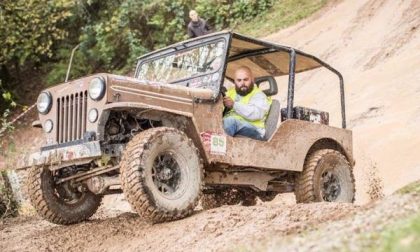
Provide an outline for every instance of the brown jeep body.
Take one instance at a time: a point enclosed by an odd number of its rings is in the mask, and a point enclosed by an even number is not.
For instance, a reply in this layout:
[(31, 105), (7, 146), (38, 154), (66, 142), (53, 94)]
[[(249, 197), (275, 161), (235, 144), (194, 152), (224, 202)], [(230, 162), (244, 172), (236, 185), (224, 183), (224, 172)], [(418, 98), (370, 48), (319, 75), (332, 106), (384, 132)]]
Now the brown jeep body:
[[(293, 191), (296, 177), (305, 168), (305, 161), (310, 154), (322, 149), (331, 149), (341, 153), (350, 164), (354, 164), (352, 149), (352, 132), (345, 129), (344, 98), (342, 77), (337, 71), (315, 57), (291, 48), (253, 39), (230, 32), (221, 32), (179, 43), (141, 57), (138, 64), (135, 78), (102, 73), (78, 79), (46, 89), (52, 98), (52, 105), (48, 113), (39, 115), (39, 121), (34, 125), (43, 127), (48, 119), (54, 124), (51, 132), (45, 133), (47, 145), (42, 147), (40, 152), (31, 154), (22, 159), (17, 168), (46, 167), (53, 171), (72, 166), (76, 167), (95, 163), (90, 171), (85, 171), (80, 175), (73, 175), (64, 181), (76, 178), (80, 181), (97, 176), (106, 176), (111, 170), (118, 177), (119, 162), (129, 140), (137, 133), (152, 127), (168, 127), (178, 129), (187, 135), (198, 149), (205, 173), (204, 187), (221, 186), (246, 186), (258, 191), (271, 191), (282, 192)], [(220, 89), (226, 78), (231, 80), (235, 69), (242, 65), (250, 66), (256, 77), (289, 75), (289, 91), (286, 117), (280, 124), (280, 116), (277, 128), (265, 142), (243, 137), (231, 137), (225, 134), (223, 128), (223, 101)], [(136, 78), (144, 61), (192, 48), (212, 41), (224, 41), (223, 61), (220, 67), (211, 73), (217, 79), (212, 89), (197, 87), (190, 87), (188, 80), (171, 83)], [(338, 128), (323, 124), (293, 118), (293, 94), (290, 90), (295, 74), (324, 66), (339, 75), (342, 93), (341, 97), (343, 128)], [(106, 84), (105, 92), (102, 99), (96, 100), (91, 99), (88, 92), (90, 81), (98, 77)], [(105, 194), (115, 192), (108, 189), (112, 186), (119, 186), (114, 178), (112, 183), (105, 183), (105, 188), (97, 188), (97, 193)], [(90, 123), (89, 114), (95, 108), (98, 119)], [(221, 146), (214, 146), (219, 140)]]

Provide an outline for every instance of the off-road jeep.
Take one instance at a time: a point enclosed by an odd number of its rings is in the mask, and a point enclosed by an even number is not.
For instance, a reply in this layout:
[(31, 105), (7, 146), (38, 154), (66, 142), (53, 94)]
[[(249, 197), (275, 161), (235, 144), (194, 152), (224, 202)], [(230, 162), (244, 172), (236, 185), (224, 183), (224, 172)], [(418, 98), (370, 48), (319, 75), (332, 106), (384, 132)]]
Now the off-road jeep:
[[(278, 193), (295, 192), (297, 202), (329, 201), (334, 202), (353, 202), (355, 191), (353, 174), (352, 133), (345, 129), (344, 86), (341, 74), (318, 58), (295, 49), (247, 37), (231, 32), (220, 32), (178, 43), (142, 56), (138, 60), (134, 77), (105, 74), (96, 74), (51, 87), (40, 93), (37, 103), (40, 118), (32, 124), (43, 129), (47, 143), (40, 151), (24, 158), (18, 168), (29, 168), (28, 187), (30, 198), (39, 215), (53, 223), (68, 224), (80, 222), (92, 216), (99, 206), (103, 195), (123, 192), (128, 201), (139, 215), (151, 222), (169, 221), (190, 215), (201, 199), (204, 208), (227, 203), (238, 202), (253, 205), (257, 196), (264, 200), (270, 200)], [(274, 98), (266, 122), (265, 140), (261, 141), (248, 138), (227, 136), (223, 129), (223, 86), (232, 81), (235, 69), (244, 65), (250, 67), (256, 78), (255, 85), (266, 84), (264, 92), (273, 99), (278, 92), (276, 77), (288, 75), (287, 104), (282, 108)], [(312, 109), (293, 106), (295, 74), (324, 66), (338, 76), (341, 97), (342, 128), (329, 126), (329, 114)]]

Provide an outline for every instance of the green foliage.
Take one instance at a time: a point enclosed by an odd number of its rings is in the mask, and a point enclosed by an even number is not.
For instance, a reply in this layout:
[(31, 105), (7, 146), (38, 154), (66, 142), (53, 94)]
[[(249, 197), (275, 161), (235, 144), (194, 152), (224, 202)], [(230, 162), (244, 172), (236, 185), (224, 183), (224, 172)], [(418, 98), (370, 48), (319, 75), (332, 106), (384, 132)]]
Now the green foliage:
[(0, 119), (0, 154), (2, 154), (3, 147), (2, 147), (4, 143), (4, 136), (11, 132), (14, 129), (13, 126), (9, 120), (10, 110), (9, 108), (13, 108), (16, 107), (16, 103), (13, 99), (12, 92), (8, 91), (3, 88), (1, 78), (0, 81), (0, 90), (2, 94), (1, 98), (0, 99), (0, 104), (4, 107), (3, 111), (0, 111), (1, 112)]
[(53, 55), (53, 47), (60, 41), (66, 38), (68, 32), (64, 26), (66, 19), (72, 15), (71, 10), (74, 1), (66, 0), (47, 1), (39, 0), (34, 0), (30, 1), (22, 0), (3, 0), (0, 5), (0, 40), (2, 45), (1, 49), (0, 60), (1, 65), (7, 64), (13, 61), (21, 65), (25, 64), (28, 60), (38, 62)]
[(261, 15), (259, 15), (251, 22), (240, 23), (235, 29), (241, 33), (258, 37), (267, 35), (289, 26), (309, 16), (324, 6), (330, 0), (274, 0), (273, 4), (269, 11)]
[[(61, 60), (53, 64), (46, 64), (43, 71), (48, 73), (45, 78), (47, 85), (51, 85), (64, 82), (66, 75), (72, 48), (62, 48), (57, 50), (56, 57)], [(93, 65), (92, 65), (90, 60), (87, 58), (83, 48), (82, 48), (75, 52), (71, 69), (69, 79), (74, 79), (85, 75), (94, 71)]]
[(14, 128), (10, 121), (7, 119), (9, 119), (10, 111), (9, 109), (6, 109), (0, 117), (0, 154), (3, 154), (3, 147), (5, 139), (5, 135), (6, 136), (14, 130)]
[(404, 251), (411, 252), (417, 251), (420, 247), (420, 239), (418, 239), (420, 236), (420, 214), (416, 214), (416, 215), (400, 220), (395, 223), (391, 225), (386, 226), (385, 229), (380, 232), (376, 238), (376, 242), (371, 244), (374, 245), (368, 250), (373, 251), (397, 251), (401, 252)]
[(405, 186), (397, 191), (397, 193), (401, 194), (416, 193), (420, 193), (420, 180), (410, 183), (410, 184)]
[(231, 0), (224, 0), (220, 1), (216, 0), (211, 1), (203, 0), (198, 0), (196, 8), (199, 13), (202, 13), (203, 17), (204, 17), (214, 24), (216, 30), (220, 30), (229, 27), (233, 27), (240, 23), (250, 21), (257, 16), (265, 13), (273, 4), (273, 0), (239, 0), (235, 1)]
[[(267, 10), (271, 5), (272, 0), (252, 0), (224, 1), (216, 0), (208, 1), (180, 0), (176, 1), (168, 0), (157, 1), (153, 0), (139, 1), (135, 0), (109, 1), (91, 0), (89, 1), (79, 1), (78, 12), (73, 14), (72, 19), (76, 18), (80, 24), (78, 41), (74, 41), (73, 45), (81, 42), (82, 46), (75, 59), (76, 63), (72, 69), (72, 77), (79, 77), (92, 72), (102, 71), (127, 72), (134, 67), (137, 57), (151, 50), (157, 49), (187, 38), (186, 28), (189, 21), (188, 15), (191, 8), (195, 8), (219, 30), (237, 22), (251, 19), (255, 16)], [(71, 48), (60, 50), (56, 57), (58, 61), (50, 71), (47, 77), (47, 83), (55, 84), (64, 79)]]
[[(0, 57), (0, 77), (3, 81), (5, 89), (9, 91), (3, 98), (7, 98), (25, 82), (23, 77), (45, 73), (45, 83), (49, 85), (56, 84), (64, 81), (71, 52), (76, 45), (81, 44), (74, 57), (70, 80), (95, 72), (107, 72), (126, 73), (134, 68), (137, 57), (149, 51), (160, 48), (187, 38), (188, 13), (192, 9), (196, 9), (201, 17), (209, 21), (210, 25), (217, 31), (227, 28), (237, 28), (239, 32), (258, 36), (278, 29), (305, 17), (325, 4), (328, 0), (168, 0), (120, 0), (116, 1), (92, 0), (57, 0), (53, 1), (33, 0), (2, 0), (0, 4), (0, 41), (2, 45)], [(5, 108), (2, 104), (0, 110), (1, 114)]]

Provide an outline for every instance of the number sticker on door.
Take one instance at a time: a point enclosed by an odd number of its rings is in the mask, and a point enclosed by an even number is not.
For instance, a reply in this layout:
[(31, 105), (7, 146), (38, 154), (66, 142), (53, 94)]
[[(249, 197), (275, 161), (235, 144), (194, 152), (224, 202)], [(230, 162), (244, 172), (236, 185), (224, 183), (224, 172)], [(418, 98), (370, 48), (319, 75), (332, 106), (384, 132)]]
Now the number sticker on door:
[(222, 135), (216, 135), (212, 134), (211, 137), (210, 146), (210, 150), (211, 154), (218, 155), (226, 155), (226, 136)]

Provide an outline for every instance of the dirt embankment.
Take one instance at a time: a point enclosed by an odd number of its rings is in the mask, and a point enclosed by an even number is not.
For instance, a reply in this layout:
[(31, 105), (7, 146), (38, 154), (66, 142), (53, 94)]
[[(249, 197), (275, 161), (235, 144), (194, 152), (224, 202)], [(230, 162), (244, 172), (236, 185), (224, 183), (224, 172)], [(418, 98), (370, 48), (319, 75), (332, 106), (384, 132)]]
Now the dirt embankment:
[[(343, 0), (334, 2), (315, 16), (292, 27), (272, 35), (268, 39), (283, 44), (288, 44), (318, 56), (342, 72), (346, 81), (346, 99), (348, 123), (353, 132), (356, 164), (355, 170), (358, 205), (344, 204), (323, 204), (295, 205), (293, 195), (287, 194), (279, 196), (272, 202), (259, 204), (253, 207), (227, 206), (208, 211), (198, 211), (192, 216), (183, 220), (163, 224), (149, 225), (136, 215), (128, 211), (123, 200), (108, 198), (108, 205), (103, 206), (91, 221), (67, 227), (54, 225), (35, 217), (21, 217), (0, 222), (0, 251), (65, 251), (91, 250), (96, 251), (116, 250), (139, 251), (214, 251), (250, 248), (278, 251), (279, 247), (293, 250), (319, 248), (334, 250), (337, 241), (326, 236), (339, 231), (346, 236), (366, 230), (373, 230), (389, 219), (397, 217), (402, 217), (418, 212), (420, 199), (418, 194), (401, 197), (391, 196), (380, 202), (359, 206), (373, 198), (380, 198), (382, 194), (389, 195), (398, 188), (420, 178), (420, 163), (417, 156), (420, 143), (420, 45), (419, 31), (420, 19), (420, 0), (377, 0), (359, 1)], [(338, 94), (333, 92), (337, 80), (327, 74), (316, 72), (297, 78), (302, 84), (296, 88), (296, 106), (314, 101), (314, 95), (323, 98), (315, 102), (316, 107), (323, 109), (338, 103)], [(339, 106), (334, 110), (324, 109), (333, 114), (339, 114)], [(308, 231), (311, 235), (301, 236), (302, 231)], [(343, 242), (358, 244), (350, 239)], [(312, 229), (320, 230), (311, 234)], [(119, 209), (109, 209), (109, 205)]]
[[(420, 179), (420, 164), (418, 156), (418, 148), (420, 141), (420, 0), (375, 0), (359, 1), (341, 0), (332, 4), (312, 17), (294, 26), (269, 36), (268, 39), (279, 43), (288, 44), (318, 56), (336, 68), (343, 74), (345, 82), (346, 106), (348, 127), (353, 131), (353, 147), (356, 163), (355, 169), (356, 185), (356, 202), (365, 204), (372, 197), (390, 194), (397, 189), (413, 181)], [(329, 112), (337, 126), (340, 113), (337, 78), (326, 72), (315, 71), (297, 78), (295, 104), (313, 106)]]

